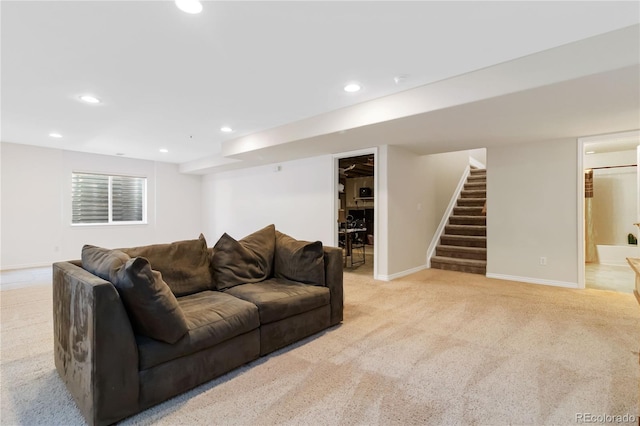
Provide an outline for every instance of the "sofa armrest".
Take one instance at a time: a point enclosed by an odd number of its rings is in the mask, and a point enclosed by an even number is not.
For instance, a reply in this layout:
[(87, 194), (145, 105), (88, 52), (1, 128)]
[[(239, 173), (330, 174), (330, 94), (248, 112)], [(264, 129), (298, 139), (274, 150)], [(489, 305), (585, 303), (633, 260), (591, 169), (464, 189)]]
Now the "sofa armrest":
[(138, 350), (130, 322), (118, 293), (112, 284), (79, 267), (76, 262), (58, 262), (53, 264), (53, 301), (54, 357), (57, 371), (74, 398), (82, 414), (89, 424), (111, 424), (137, 411), (139, 386), (138, 371)]
[(330, 289), (330, 301), (331, 309), (330, 324), (333, 325), (339, 324), (343, 319), (343, 305), (344, 301), (343, 286), (343, 252), (340, 248), (324, 246), (323, 249), (324, 253), (325, 275), (325, 285)]

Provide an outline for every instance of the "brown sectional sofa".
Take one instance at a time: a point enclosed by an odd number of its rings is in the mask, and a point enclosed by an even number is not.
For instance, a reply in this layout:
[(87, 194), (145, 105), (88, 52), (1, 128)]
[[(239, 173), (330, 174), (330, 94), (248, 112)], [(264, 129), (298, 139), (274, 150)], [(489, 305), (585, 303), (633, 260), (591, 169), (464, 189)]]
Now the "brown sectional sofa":
[(56, 367), (88, 424), (111, 424), (199, 385), (266, 354), (341, 322), (343, 315), (342, 250), (321, 244), (299, 241), (277, 231), (271, 225), (238, 241), (225, 234), (213, 248), (208, 248), (203, 238), (158, 245), (112, 250), (90, 246), (84, 246), (81, 261), (57, 262), (53, 266), (54, 353)]

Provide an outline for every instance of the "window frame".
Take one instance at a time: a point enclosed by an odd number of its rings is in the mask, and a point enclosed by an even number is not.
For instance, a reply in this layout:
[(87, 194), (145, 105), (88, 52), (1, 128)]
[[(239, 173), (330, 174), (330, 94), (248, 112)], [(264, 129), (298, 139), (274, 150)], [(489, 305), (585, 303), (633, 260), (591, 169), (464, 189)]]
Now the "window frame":
[[(108, 173), (77, 171), (72, 171), (71, 176), (72, 183), (74, 175), (87, 175), (108, 176), (108, 187), (107, 191), (108, 195), (108, 213), (107, 222), (75, 223), (73, 221), (74, 190), (72, 184), (70, 190), (71, 212), (70, 219), (72, 227), (92, 227), (115, 226), (148, 225), (148, 176), (140, 175), (117, 173)], [(113, 177), (119, 177), (141, 179), (143, 183), (142, 194), (142, 220), (138, 221), (113, 221)]]

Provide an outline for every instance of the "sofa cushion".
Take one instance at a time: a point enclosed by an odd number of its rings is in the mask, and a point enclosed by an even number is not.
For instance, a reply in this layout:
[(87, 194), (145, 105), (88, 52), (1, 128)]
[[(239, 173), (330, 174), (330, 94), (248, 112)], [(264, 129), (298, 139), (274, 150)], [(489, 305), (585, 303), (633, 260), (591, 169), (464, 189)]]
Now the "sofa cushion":
[(130, 258), (127, 254), (121, 251), (108, 249), (91, 245), (84, 245), (81, 252), (82, 268), (107, 281), (114, 282), (117, 271), (125, 265)]
[(285, 278), (294, 281), (321, 286), (325, 286), (324, 254), (322, 242), (318, 241), (314, 242), (310, 242), (297, 240), (283, 233), (276, 231), (276, 237), (274, 261), (274, 276), (280, 278)]
[(255, 304), (259, 311), (261, 324), (267, 324), (321, 307), (329, 304), (330, 300), (329, 289), (325, 287), (315, 286), (295, 282), (282, 278), (273, 278), (262, 282), (240, 285), (226, 290), (226, 293)]
[(171, 343), (175, 342), (187, 332), (187, 323), (174, 295), (163, 280), (160, 273), (151, 269), (149, 262), (143, 258), (132, 259), (126, 254), (118, 250), (114, 250), (88, 245), (84, 245), (81, 256), (83, 268), (103, 279), (110, 281), (117, 288), (135, 332), (152, 338)]
[(139, 350), (140, 370), (144, 370), (162, 363), (198, 352), (245, 333), (258, 328), (260, 324), (257, 307), (253, 304), (224, 293), (213, 291), (205, 291), (178, 298), (178, 302), (184, 313), (188, 327), (188, 333), (172, 345), (140, 336), (137, 337)]
[(212, 289), (212, 279), (210, 267), (209, 251), (204, 237), (201, 233), (199, 239), (181, 241), (165, 244), (159, 244), (130, 248), (120, 249), (131, 257), (143, 257), (149, 260), (154, 269), (161, 272), (164, 280), (176, 296), (184, 295)]
[(221, 290), (242, 284), (259, 282), (270, 277), (272, 273), (275, 248), (275, 225), (270, 225), (249, 235), (238, 241), (225, 233), (214, 246), (211, 261), (216, 289)]
[(159, 272), (152, 269), (147, 259), (138, 257), (128, 260), (124, 267), (117, 271), (114, 284), (121, 296), (132, 323), (133, 328), (136, 333), (169, 343), (174, 343), (188, 331), (186, 319), (175, 297)]

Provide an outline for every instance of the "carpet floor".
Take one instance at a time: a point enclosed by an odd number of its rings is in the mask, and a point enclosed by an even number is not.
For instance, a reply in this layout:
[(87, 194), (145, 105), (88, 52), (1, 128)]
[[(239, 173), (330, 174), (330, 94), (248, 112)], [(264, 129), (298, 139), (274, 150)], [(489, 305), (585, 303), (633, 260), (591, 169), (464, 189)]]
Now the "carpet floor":
[[(345, 319), (340, 325), (256, 361), (121, 422), (126, 425), (220, 424), (243, 425), (405, 425), (409, 424), (550, 425), (576, 424), (581, 415), (635, 416), (637, 424), (639, 385), (640, 308), (632, 295), (598, 290), (574, 290), (496, 280), (477, 275), (437, 270), (426, 270), (392, 282), (373, 281), (370, 276), (345, 272)], [(1, 425), (82, 424), (83, 420), (53, 367), (51, 287), (47, 285), (0, 292), (1, 322), (0, 359)]]

